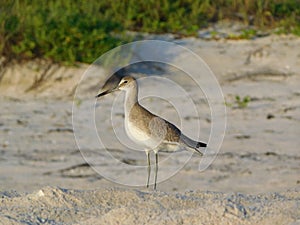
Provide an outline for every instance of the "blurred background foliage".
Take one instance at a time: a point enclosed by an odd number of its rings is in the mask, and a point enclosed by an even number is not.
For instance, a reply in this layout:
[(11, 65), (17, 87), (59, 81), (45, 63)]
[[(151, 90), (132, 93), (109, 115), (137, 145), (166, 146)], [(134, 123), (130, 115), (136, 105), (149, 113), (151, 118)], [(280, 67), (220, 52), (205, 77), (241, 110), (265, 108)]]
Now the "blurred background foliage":
[(262, 29), (272, 29), (276, 27), (278, 33), (293, 33), (300, 36), (300, 0), (151, 0), (147, 1), (127, 0), (119, 0), (109, 1), (105, 0), (91, 1), (67, 0), (62, 1), (58, 0), (41, 1), (37, 0), (0, 0), (0, 53), (7, 60), (26, 60), (36, 58), (46, 58), (54, 61), (72, 65), (76, 62), (91, 63), (102, 54), (114, 47), (132, 40), (132, 36), (127, 31), (155, 33), (172, 33), (182, 36), (195, 36), (200, 29), (208, 26), (209, 24), (224, 20), (236, 21)]

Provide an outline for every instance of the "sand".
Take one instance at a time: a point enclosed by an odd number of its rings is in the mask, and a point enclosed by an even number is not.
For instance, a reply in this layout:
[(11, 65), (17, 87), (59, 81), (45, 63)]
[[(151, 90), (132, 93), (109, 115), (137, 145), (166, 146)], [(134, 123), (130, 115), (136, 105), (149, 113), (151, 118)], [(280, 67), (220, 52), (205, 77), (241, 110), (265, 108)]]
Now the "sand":
[(299, 224), (299, 191), (293, 191), (260, 195), (245, 195), (237, 193), (221, 193), (206, 191), (191, 191), (179, 193), (169, 193), (157, 191), (156, 192), (141, 190), (118, 189), (114, 188), (97, 190), (76, 190), (48, 187), (46, 187), (35, 192), (25, 195), (18, 195), (14, 193), (4, 193), (1, 202), (1, 211), (0, 218), (3, 223), (7, 224), (19, 222), (25, 224)]
[[(225, 138), (217, 157), (204, 172), (198, 172), (199, 158), (194, 154), (185, 165), (182, 151), (173, 159), (162, 164), (160, 168), (158, 190), (147, 189), (143, 186), (127, 186), (121, 183), (126, 179), (142, 185), (146, 182), (146, 169), (136, 170), (111, 167), (110, 163), (101, 163), (101, 169), (105, 169), (111, 177), (119, 176), (122, 182), (112, 182), (90, 167), (88, 158), (76, 145), (72, 123), (72, 113), (73, 99), (77, 84), (88, 65), (83, 64), (72, 68), (50, 64), (44, 61), (34, 61), (21, 64), (13, 64), (1, 71), (0, 92), (1, 96), (0, 133), (0, 192), (2, 197), (0, 207), (0, 224), (7, 224), (195, 224), (300, 224), (300, 176), (300, 139), (300, 73), (300, 39), (293, 36), (270, 36), (253, 40), (229, 41), (205, 41), (198, 39), (180, 39), (175, 42), (191, 49), (202, 57), (216, 75), (225, 97), (227, 114), (227, 124)], [(144, 152), (131, 152), (112, 139), (113, 129), (107, 117), (111, 110), (111, 102), (118, 94), (102, 100), (96, 108), (96, 124), (100, 129), (113, 157), (129, 165), (145, 166), (146, 160)], [(168, 103), (154, 99), (143, 99), (143, 104), (156, 113), (176, 123), (181, 120)], [(99, 73), (83, 84), (86, 94), (77, 105), (83, 109), (89, 104), (89, 97), (95, 95), (105, 78), (105, 71), (100, 69)], [(201, 133), (203, 139), (208, 140), (211, 124), (210, 111), (202, 96), (194, 94), (197, 107), (202, 109), (200, 113)], [(171, 69), (164, 72), (155, 69), (151, 72), (159, 76), (173, 76), (187, 89), (192, 93), (197, 93), (194, 86), (190, 85), (178, 72)], [(183, 119), (186, 133), (193, 137), (195, 131), (194, 124), (200, 119), (188, 111)], [(113, 113), (116, 129), (121, 131), (123, 114), (121, 103)], [(88, 150), (89, 158), (109, 160), (96, 147)], [(169, 174), (168, 168), (184, 165), (182, 169), (167, 179), (163, 179), (164, 174)], [(249, 95), (250, 101), (244, 108), (235, 101), (236, 96), (244, 97)], [(166, 159), (169, 155), (163, 152), (160, 159)], [(84, 130), (86, 124), (82, 123), (77, 125)]]

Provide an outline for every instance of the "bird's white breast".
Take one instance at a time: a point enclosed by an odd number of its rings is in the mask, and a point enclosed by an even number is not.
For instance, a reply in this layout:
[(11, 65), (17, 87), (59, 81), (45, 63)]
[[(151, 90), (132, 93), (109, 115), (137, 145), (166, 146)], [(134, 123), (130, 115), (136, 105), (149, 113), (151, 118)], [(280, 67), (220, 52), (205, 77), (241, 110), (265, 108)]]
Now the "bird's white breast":
[(134, 141), (139, 142), (143, 142), (147, 141), (150, 137), (148, 134), (133, 124), (132, 122), (128, 121), (126, 124), (126, 131), (129, 137)]
[(130, 139), (137, 143), (142, 145), (150, 149), (154, 149), (158, 147), (161, 141), (156, 139), (152, 137), (145, 131), (140, 128), (130, 121), (125, 116), (125, 128), (126, 132)]

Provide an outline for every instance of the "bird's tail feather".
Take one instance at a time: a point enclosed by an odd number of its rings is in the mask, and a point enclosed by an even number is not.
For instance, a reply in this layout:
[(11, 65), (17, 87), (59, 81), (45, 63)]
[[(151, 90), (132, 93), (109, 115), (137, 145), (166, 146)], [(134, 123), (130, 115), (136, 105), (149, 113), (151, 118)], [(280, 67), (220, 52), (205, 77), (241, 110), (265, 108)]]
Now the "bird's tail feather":
[(201, 147), (206, 147), (207, 145), (206, 143), (202, 142), (195, 141), (186, 136), (182, 134), (180, 138), (180, 142), (184, 144), (188, 147), (192, 149), (198, 153), (202, 155), (203, 155), (203, 151), (202, 153), (199, 149)]

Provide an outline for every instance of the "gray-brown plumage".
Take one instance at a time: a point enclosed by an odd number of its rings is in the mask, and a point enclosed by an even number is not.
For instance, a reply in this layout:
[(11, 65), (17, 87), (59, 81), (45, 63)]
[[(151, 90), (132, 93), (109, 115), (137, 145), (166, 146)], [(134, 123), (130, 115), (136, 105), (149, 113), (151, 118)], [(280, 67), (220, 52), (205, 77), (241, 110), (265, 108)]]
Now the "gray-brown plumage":
[(147, 133), (154, 138), (164, 139), (161, 141), (164, 142), (176, 143), (180, 144), (185, 145), (190, 148), (192, 148), (197, 152), (202, 155), (198, 148), (201, 147), (206, 147), (206, 144), (202, 142), (198, 142), (191, 139), (183, 134), (176, 126), (169, 122), (164, 119), (157, 116), (146, 109), (138, 103), (135, 103), (131, 110), (129, 114), (129, 120), (137, 126), (141, 130)]
[(126, 76), (122, 78), (117, 87), (111, 90), (105, 90), (101, 93), (96, 96), (97, 97), (103, 96), (116, 90), (124, 90), (126, 93), (124, 107), (125, 105), (125, 125), (126, 131), (129, 136), (132, 140), (141, 144), (145, 146), (147, 156), (148, 166), (148, 171), (147, 188), (149, 185), (149, 180), (151, 167), (150, 166), (150, 159), (149, 154), (150, 150), (153, 150), (155, 154), (156, 164), (155, 176), (154, 189), (156, 189), (157, 174), (158, 168), (158, 152), (160, 149), (161, 144), (175, 144), (183, 146), (196, 152), (202, 155), (203, 153), (198, 149), (201, 147), (207, 147), (206, 143), (195, 141), (184, 135), (176, 126), (162, 118), (152, 113), (139, 104), (138, 99), (138, 86), (136, 80), (132, 77)]

